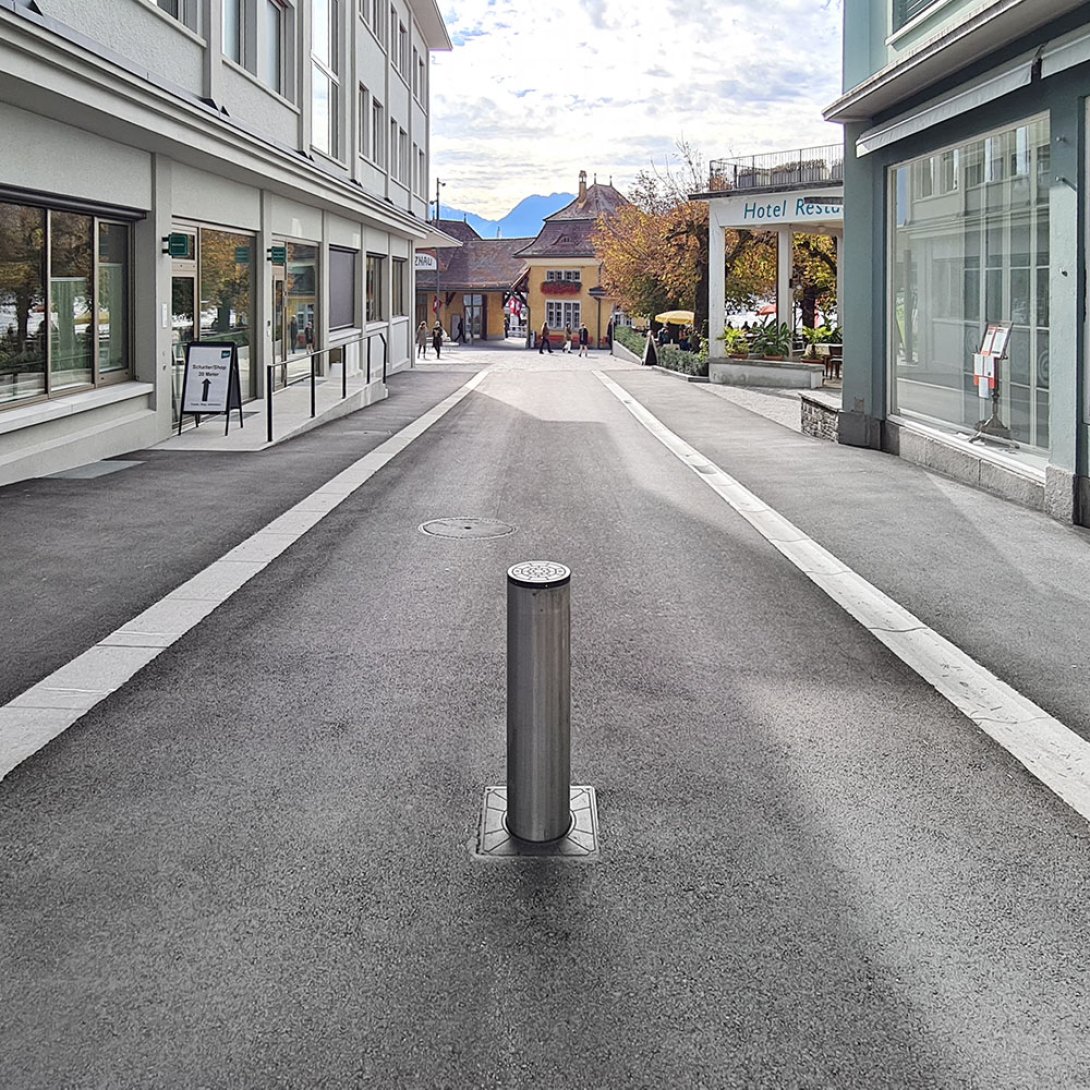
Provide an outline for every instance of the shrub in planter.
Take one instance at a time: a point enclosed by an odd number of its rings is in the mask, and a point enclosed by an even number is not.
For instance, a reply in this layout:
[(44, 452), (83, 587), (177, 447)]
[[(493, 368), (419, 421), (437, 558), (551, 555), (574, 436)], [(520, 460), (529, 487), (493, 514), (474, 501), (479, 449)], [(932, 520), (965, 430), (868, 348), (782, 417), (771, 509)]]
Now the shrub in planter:
[(791, 329), (786, 323), (777, 324), (771, 322), (760, 328), (753, 340), (753, 349), (756, 354), (767, 359), (785, 359), (789, 357), (792, 348), (793, 336)]
[(726, 355), (735, 358), (746, 358), (749, 353), (749, 342), (744, 330), (727, 327), (717, 339), (723, 342)]

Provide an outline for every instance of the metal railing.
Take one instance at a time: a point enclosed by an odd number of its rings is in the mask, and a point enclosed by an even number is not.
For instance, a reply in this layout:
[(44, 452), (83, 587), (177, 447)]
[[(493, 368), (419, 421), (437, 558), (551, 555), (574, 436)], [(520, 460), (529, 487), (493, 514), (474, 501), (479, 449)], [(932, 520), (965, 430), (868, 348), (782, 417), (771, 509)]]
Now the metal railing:
[(771, 189), (815, 183), (843, 181), (843, 148), (840, 144), (782, 151), (752, 156), (711, 160), (709, 164), (709, 191), (721, 191)]
[[(367, 366), (366, 377), (367, 384), (371, 382), (371, 340), (377, 336), (383, 342), (383, 381), (386, 382), (387, 364), (387, 342), (382, 333), (373, 333), (337, 343), (322, 349), (286, 360), (266, 365), (266, 381), (265, 385), (267, 442), (273, 443), (273, 398), (276, 369), (283, 369), (283, 380), (277, 389), (284, 390), (310, 379), (310, 418), (316, 417), (317, 361), (319, 357), (338, 351), (342, 351), (341, 366), (341, 400), (347, 399), (347, 354), (344, 350), (353, 345), (366, 343)], [(289, 365), (297, 365), (304, 361), (309, 361), (309, 375), (305, 374), (289, 381), (287, 377)]]

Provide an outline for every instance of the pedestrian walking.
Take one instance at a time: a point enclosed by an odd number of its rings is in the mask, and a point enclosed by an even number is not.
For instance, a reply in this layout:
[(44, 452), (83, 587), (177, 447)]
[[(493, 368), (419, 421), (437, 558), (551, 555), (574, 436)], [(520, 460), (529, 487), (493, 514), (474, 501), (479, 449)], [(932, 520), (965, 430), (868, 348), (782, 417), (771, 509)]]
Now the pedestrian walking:
[(606, 336), (607, 342), (612, 349), (612, 345), (614, 337), (614, 325), (612, 317), (607, 324)]
[(465, 343), (464, 323), (462, 316), (458, 316), (457, 321), (457, 333), (454, 340), (463, 344)]
[(437, 359), (440, 358), (443, 335), (443, 330), (438, 318), (433, 326), (432, 335), (432, 343)]
[(426, 323), (422, 321), (419, 325), (416, 332), (416, 338), (417, 354), (418, 358), (426, 359), (427, 341), (427, 330)]
[(549, 338), (549, 329), (547, 322), (543, 322), (538, 340), (539, 340), (538, 350), (540, 354), (547, 349), (550, 355), (552, 350)]
[(565, 327), (563, 352), (570, 354), (573, 337), (572, 329), (570, 325)]
[(589, 357), (589, 332), (584, 322), (580, 327), (578, 332), (579, 352), (579, 357)]

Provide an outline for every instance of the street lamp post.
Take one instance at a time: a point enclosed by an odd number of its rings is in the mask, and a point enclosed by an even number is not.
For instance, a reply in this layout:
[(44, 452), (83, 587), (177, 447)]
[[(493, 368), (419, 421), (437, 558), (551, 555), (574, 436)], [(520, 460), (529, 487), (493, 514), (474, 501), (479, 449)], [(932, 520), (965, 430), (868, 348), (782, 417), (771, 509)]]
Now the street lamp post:
[[(441, 316), (442, 306), (440, 295), (440, 259), (439, 248), (437, 245), (436, 250), (436, 288), (435, 317), (442, 326)], [(446, 182), (441, 182), (437, 175), (436, 182), (435, 219), (435, 228), (439, 230), (440, 214), (440, 188), (445, 186)]]
[(601, 348), (601, 301), (608, 294), (606, 289), (599, 285), (589, 289), (588, 294), (595, 299), (597, 306), (597, 327), (596, 344), (598, 348)]

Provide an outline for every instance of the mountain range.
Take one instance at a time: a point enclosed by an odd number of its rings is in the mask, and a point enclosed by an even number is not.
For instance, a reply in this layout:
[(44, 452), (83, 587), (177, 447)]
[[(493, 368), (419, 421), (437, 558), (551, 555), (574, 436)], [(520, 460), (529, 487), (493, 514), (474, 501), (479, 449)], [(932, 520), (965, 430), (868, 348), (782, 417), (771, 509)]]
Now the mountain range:
[(523, 199), (509, 212), (499, 220), (489, 220), (470, 212), (443, 205), (441, 211), (443, 219), (463, 219), (471, 225), (483, 239), (533, 237), (540, 232), (545, 218), (569, 204), (575, 198), (573, 193), (554, 193), (546, 196), (534, 194)]

